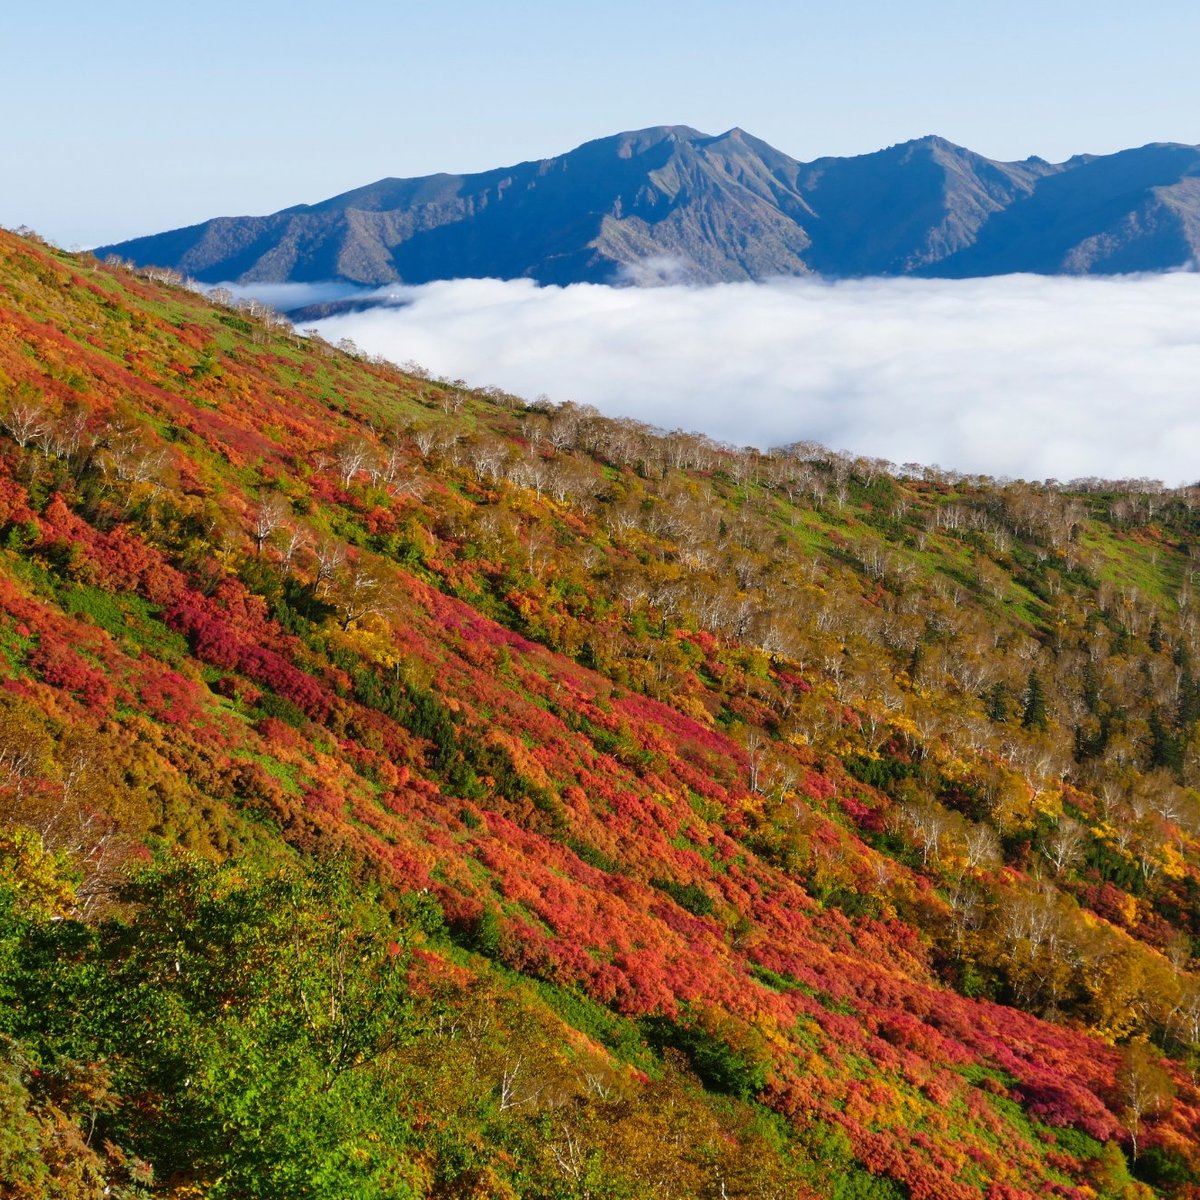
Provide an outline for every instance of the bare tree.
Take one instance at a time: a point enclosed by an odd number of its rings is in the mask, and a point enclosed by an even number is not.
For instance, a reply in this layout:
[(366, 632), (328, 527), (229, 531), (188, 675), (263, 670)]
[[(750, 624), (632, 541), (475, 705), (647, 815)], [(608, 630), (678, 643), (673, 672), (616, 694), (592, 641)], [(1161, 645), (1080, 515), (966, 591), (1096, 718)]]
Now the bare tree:
[(314, 551), (317, 563), (315, 590), (318, 596), (327, 591), (336, 575), (346, 560), (346, 546), (332, 538), (323, 538), (316, 546)]
[(83, 444), (87, 430), (88, 414), (83, 407), (70, 408), (59, 419), (49, 421), (37, 438), (39, 446), (45, 453), (55, 458), (69, 460), (74, 458)]
[(903, 828), (917, 845), (922, 855), (922, 866), (927, 867), (931, 859), (935, 861), (939, 858), (941, 838), (950, 830), (949, 812), (934, 800), (920, 799), (901, 805), (899, 812), (899, 820)]
[(748, 773), (748, 784), (750, 791), (756, 793), (761, 790), (761, 779), (766, 753), (766, 739), (757, 729), (751, 728), (748, 732), (745, 739), (745, 747), (747, 755)]
[(379, 612), (382, 598), (382, 582), (364, 563), (355, 562), (336, 591), (336, 603), (341, 612), (342, 630), (348, 630), (353, 623), (366, 615)]
[(13, 399), (0, 414), (0, 425), (4, 430), (20, 448), (24, 448), (46, 431), (49, 423), (44, 406), (29, 400)]
[(1191, 976), (1182, 976), (1178, 1002), (1174, 1006), (1169, 1019), (1169, 1028), (1173, 1035), (1186, 1045), (1200, 1049), (1200, 981)]
[(156, 481), (167, 464), (167, 455), (165, 451), (151, 445), (139, 429), (119, 424), (104, 437), (105, 452), (101, 460), (101, 468), (105, 473), (114, 476), (119, 482), (134, 485)]
[(367, 461), (373, 482), (380, 483), (389, 488), (395, 485), (406, 457), (402, 436), (398, 430), (392, 430), (384, 440), (384, 451), (381, 457)]
[(296, 558), (303, 549), (309, 544), (310, 538), (308, 530), (301, 526), (286, 526), (286, 535), (282, 545), (282, 564), (285, 575), (290, 575)]
[(442, 435), (438, 427), (433, 425), (417, 425), (411, 431), (411, 435), (416, 446), (423, 459), (428, 460), (435, 449), (439, 447)]
[(542, 1089), (532, 1086), (528, 1079), (524, 1055), (507, 1056), (501, 1069), (497, 1085), (500, 1112), (535, 1103)]
[(371, 454), (371, 448), (368, 442), (360, 437), (352, 437), (338, 444), (334, 452), (334, 460), (342, 487), (349, 487), (354, 478), (366, 465)]
[(1054, 868), (1056, 875), (1060, 875), (1078, 862), (1081, 857), (1089, 836), (1087, 830), (1078, 822), (1064, 815), (1060, 820), (1054, 831), (1044, 840), (1040, 847), (1041, 852)]
[(256, 556), (260, 556), (264, 545), (274, 532), (284, 524), (289, 514), (289, 506), (284, 498), (276, 494), (269, 494), (259, 505), (253, 516), (251, 527), (256, 546)]
[(983, 823), (970, 825), (965, 837), (966, 859), (969, 869), (979, 869), (994, 866), (1002, 860), (1002, 846), (999, 838), (991, 826)]

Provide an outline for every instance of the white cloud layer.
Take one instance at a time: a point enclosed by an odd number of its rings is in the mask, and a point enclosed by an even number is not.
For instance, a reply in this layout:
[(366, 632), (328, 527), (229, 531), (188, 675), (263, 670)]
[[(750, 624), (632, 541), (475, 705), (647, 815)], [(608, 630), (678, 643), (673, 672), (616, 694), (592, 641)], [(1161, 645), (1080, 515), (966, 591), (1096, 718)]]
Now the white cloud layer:
[(318, 283), (261, 283), (247, 284), (229, 283), (218, 285), (228, 289), (238, 298), (252, 297), (281, 311), (297, 308), (307, 305), (336, 301), (363, 294), (362, 286), (339, 281), (326, 281)]
[(327, 319), (317, 324), (330, 341), (350, 336), (362, 349), (397, 361), (414, 360), (435, 373), (532, 396), (593, 404), (605, 413), (708, 434), (720, 440), (763, 447), (804, 439), (861, 454), (1028, 479), (1148, 476), (1176, 484), (1200, 479), (1200, 274), (1182, 273), (1113, 279), (1016, 276), (964, 281), (872, 280), (830, 284), (801, 280), (695, 288), (537, 287), (525, 281), (465, 280), (386, 290), (410, 304)]

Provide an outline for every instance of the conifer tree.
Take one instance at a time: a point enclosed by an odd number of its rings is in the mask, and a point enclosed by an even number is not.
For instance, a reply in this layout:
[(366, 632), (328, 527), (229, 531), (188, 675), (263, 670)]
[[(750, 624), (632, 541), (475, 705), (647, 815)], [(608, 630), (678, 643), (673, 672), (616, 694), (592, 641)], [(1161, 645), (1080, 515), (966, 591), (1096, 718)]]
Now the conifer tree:
[(1030, 674), (1025, 692), (1022, 719), (1022, 728), (1044, 731), (1048, 725), (1048, 712), (1045, 686), (1036, 671)]

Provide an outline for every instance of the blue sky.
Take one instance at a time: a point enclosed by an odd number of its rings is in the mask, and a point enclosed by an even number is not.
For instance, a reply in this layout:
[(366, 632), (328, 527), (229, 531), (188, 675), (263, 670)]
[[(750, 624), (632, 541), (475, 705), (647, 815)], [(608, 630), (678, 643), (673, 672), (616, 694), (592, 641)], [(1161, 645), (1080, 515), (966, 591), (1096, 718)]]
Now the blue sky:
[(6, 54), (0, 85), (0, 225), (27, 224), (66, 246), (96, 244), (226, 214), (262, 212), (327, 196), (387, 175), (477, 170), (564, 151), (592, 137), (652, 124), (685, 123), (713, 133), (738, 124), (796, 157), (858, 153), (933, 132), (999, 159), (1110, 151), (1155, 140), (1200, 141), (1200, 78), (1193, 61), (1200, 34), (1200, 6), (1176, 0), (1134, 6), (1102, 0), (1010, 0), (1004, 5), (922, 0), (815, 4), (766, 0), (568, 4), (562, 0), (460, 1), (452, 5), (346, 0), (336, 3), (213, 0), (200, 6), (129, 0), (8, 5), (0, 24)]

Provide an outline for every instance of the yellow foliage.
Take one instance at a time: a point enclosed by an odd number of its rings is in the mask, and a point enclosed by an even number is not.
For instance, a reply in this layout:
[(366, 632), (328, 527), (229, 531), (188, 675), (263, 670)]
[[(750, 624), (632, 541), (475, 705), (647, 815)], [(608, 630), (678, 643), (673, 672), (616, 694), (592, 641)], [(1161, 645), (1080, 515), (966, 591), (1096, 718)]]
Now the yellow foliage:
[(1062, 814), (1062, 791), (1055, 789), (1037, 790), (1033, 797), (1033, 807), (1035, 811), (1050, 818), (1057, 819)]
[(64, 864), (61, 856), (46, 850), (38, 834), (27, 828), (18, 827), (11, 829), (0, 829), (0, 888), (13, 889), (20, 905), (49, 916), (67, 916), (75, 905), (75, 885), (63, 875)]
[(1023, 777), (1007, 769), (1001, 769), (997, 774), (992, 805), (993, 822), (1001, 832), (1014, 831), (1030, 828), (1035, 824), (1033, 790)]
[(713, 715), (699, 696), (685, 693), (678, 693), (674, 698), (674, 706), (689, 717), (706, 726), (712, 727), (714, 723)]
[(359, 621), (348, 631), (330, 631), (329, 636), (363, 657), (388, 670), (395, 670), (403, 663), (403, 656), (399, 654), (394, 640), (389, 629), (374, 622)]
[(1171, 842), (1163, 846), (1161, 855), (1163, 873), (1167, 876), (1174, 879), (1183, 879), (1189, 874), (1188, 865), (1176, 846)]

